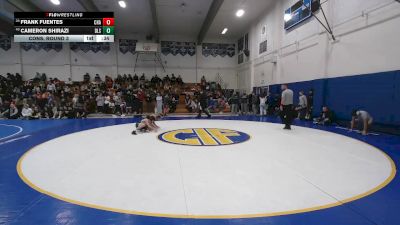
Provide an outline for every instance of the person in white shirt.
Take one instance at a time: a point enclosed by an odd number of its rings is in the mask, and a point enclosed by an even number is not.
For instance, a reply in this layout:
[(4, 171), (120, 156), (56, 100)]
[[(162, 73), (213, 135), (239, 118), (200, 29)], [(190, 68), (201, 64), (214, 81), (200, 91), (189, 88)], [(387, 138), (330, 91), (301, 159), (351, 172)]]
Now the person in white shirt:
[(304, 120), (307, 112), (307, 105), (308, 107), (307, 97), (305, 96), (303, 91), (300, 91), (299, 94), (299, 103), (297, 108), (296, 109), (298, 112), (298, 117), (300, 120)]
[(154, 113), (158, 114), (162, 114), (163, 112), (163, 98), (160, 93), (157, 93), (156, 102), (156, 112)]
[(373, 122), (373, 118), (367, 111), (361, 110), (353, 110), (352, 113), (351, 127), (350, 130), (353, 130), (357, 122), (361, 123), (363, 127), (362, 134), (367, 136), (369, 127), (371, 126)]
[(282, 92), (281, 99), (281, 104), (280, 108), (281, 112), (281, 118), (285, 125), (284, 129), (289, 130), (291, 130), (291, 126), (293, 115), (293, 91), (289, 89), (287, 84), (282, 84), (284, 85), (281, 85)]
[(68, 78), (68, 81), (64, 82), (68, 85), (72, 85), (73, 83), (71, 78)]
[(120, 107), (122, 103), (122, 100), (119, 94), (120, 93), (116, 93), (113, 97), (114, 105), (115, 106), (114, 113), (119, 114), (117, 115), (121, 115), (122, 114), (121, 107)]
[(267, 113), (267, 107), (266, 103), (267, 99), (267, 95), (266, 97), (265, 94), (261, 94), (263, 95), (260, 95), (259, 100), (260, 98), (260, 105), (259, 103), (260, 110), (260, 114), (261, 116), (265, 116)]
[(64, 92), (66, 93), (70, 93), (71, 90), (69, 86), (67, 84), (64, 88)]
[(48, 83), (47, 87), (47, 91), (52, 92), (54, 92), (56, 89), (56, 87), (54, 83), (53, 82), (49, 82), (51, 83)]
[(104, 112), (104, 108), (105, 98), (102, 93), (99, 93), (97, 97), (96, 98), (97, 111), (98, 113), (102, 113)]
[(75, 107), (78, 101), (79, 97), (79, 95), (77, 94), (75, 94), (72, 100), (73, 106), (74, 107)]
[(198, 109), (198, 103), (197, 105), (196, 101), (192, 100), (191, 102), (191, 106), (190, 106), (192, 110), (192, 112), (196, 112)]
[(110, 95), (106, 95), (105, 97), (104, 104), (103, 112), (105, 113), (109, 113), (110, 111), (111, 99)]
[(33, 115), (33, 112), (32, 108), (30, 108), (28, 104), (25, 104), (21, 112), (22, 118), (23, 119), (31, 119), (32, 113)]

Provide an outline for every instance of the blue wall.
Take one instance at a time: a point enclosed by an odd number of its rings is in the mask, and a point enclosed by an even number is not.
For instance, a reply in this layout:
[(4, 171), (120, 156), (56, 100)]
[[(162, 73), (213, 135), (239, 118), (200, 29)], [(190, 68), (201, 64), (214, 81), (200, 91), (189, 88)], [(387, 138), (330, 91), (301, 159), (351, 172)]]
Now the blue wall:
[[(289, 88), (295, 92), (295, 101), (297, 104), (298, 98), (298, 93), (301, 89), (307, 92), (311, 89), (314, 89), (314, 115), (319, 114), (321, 107), (325, 104), (332, 109), (335, 113), (336, 118), (342, 120), (350, 120), (350, 116), (352, 109), (363, 109), (371, 113), (376, 123), (391, 125), (400, 125), (400, 71), (393, 71), (377, 73), (324, 79), (313, 80), (301, 82), (289, 83)], [(271, 85), (270, 88), (271, 93), (280, 93), (280, 85)]]

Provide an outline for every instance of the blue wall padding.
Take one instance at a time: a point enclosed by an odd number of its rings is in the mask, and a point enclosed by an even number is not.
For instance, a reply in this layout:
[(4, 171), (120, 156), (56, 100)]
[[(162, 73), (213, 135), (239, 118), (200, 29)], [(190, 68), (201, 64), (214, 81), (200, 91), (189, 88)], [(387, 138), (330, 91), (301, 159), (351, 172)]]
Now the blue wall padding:
[[(314, 115), (319, 114), (323, 105), (330, 107), (335, 113), (335, 117), (340, 120), (350, 120), (352, 109), (362, 109), (371, 113), (377, 123), (392, 125), (400, 125), (400, 71), (391, 71), (371, 74), (350, 76), (334, 78), (313, 80), (301, 82), (289, 83), (289, 87), (295, 92), (295, 103), (298, 104), (298, 92), (303, 89), (307, 94), (310, 89), (314, 89)], [(270, 93), (280, 93), (280, 85), (270, 85)]]

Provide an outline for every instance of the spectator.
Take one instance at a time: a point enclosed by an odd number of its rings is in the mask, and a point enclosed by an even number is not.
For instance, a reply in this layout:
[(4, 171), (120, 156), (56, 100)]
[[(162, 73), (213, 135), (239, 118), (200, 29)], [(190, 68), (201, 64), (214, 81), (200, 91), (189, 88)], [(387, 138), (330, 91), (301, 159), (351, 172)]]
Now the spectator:
[(314, 119), (314, 123), (321, 125), (330, 125), (333, 121), (333, 114), (330, 109), (326, 106), (325, 105), (322, 109), (322, 111), (319, 117), (315, 118)]
[(86, 73), (84, 76), (83, 81), (86, 83), (90, 82), (90, 77), (89, 73)]
[(56, 91), (56, 87), (54, 83), (53, 82), (49, 82), (47, 85), (47, 91), (52, 92)]
[(192, 112), (192, 106), (191, 108), (192, 104), (192, 100), (190, 96), (188, 95), (186, 95), (185, 98), (185, 108), (189, 111), (187, 112)]
[(241, 114), (244, 115), (248, 113), (248, 98), (246, 94), (247, 93), (243, 93), (243, 94), (240, 100), (241, 106)]
[(146, 80), (145, 75), (143, 72), (140, 78), (140, 81), (145, 81)]
[(146, 95), (145, 93), (146, 98), (145, 96), (146, 102), (146, 112), (153, 112), (155, 107), (154, 101), (155, 99), (155, 95), (153, 91), (148, 91)]
[(200, 84), (203, 90), (205, 88), (207, 81), (206, 83), (206, 79), (204, 75), (201, 77), (201, 81)]
[(164, 77), (163, 81), (165, 84), (170, 82), (170, 79), (168, 74)]
[(19, 116), (19, 111), (15, 104), (13, 103), (11, 103), (10, 106), (8, 118), (11, 119), (17, 119)]
[(263, 93), (259, 98), (259, 100), (260, 104), (259, 102), (260, 114), (261, 116), (265, 116), (267, 113), (267, 103), (266, 105), (267, 98)]
[(8, 118), (9, 116), (10, 108), (9, 104), (4, 103), (4, 104), (1, 105), (0, 112), (0, 118)]
[(229, 101), (231, 107), (231, 111), (233, 114), (237, 114), (239, 111), (239, 94), (237, 91), (231, 98)]
[(139, 102), (138, 107), (138, 112), (139, 114), (143, 114), (143, 104), (145, 100), (146, 96), (143, 90), (141, 89), (140, 88), (137, 95), (138, 101), (139, 99), (138, 104)]
[(176, 78), (174, 74), (175, 73), (172, 73), (171, 78), (171, 83), (172, 85), (176, 84)]
[(28, 104), (25, 104), (21, 112), (21, 118), (24, 119), (29, 119), (27, 120), (31, 119), (32, 113), (33, 115), (33, 110), (30, 108)]
[(122, 101), (121, 96), (120, 98), (120, 93), (116, 93), (113, 97), (113, 101), (115, 106), (114, 107), (114, 113), (118, 115), (121, 115), (122, 113), (121, 107)]
[(33, 110), (32, 114), (31, 119), (38, 119), (42, 117), (40, 111), (36, 105), (33, 109)]
[(209, 96), (208, 103), (208, 108), (207, 108), (209, 112), (216, 112), (217, 108), (217, 101), (211, 96)]
[(102, 81), (99, 74), (96, 74), (95, 77), (95, 82), (100, 83)]
[(257, 115), (258, 113), (258, 109), (260, 109), (259, 104), (260, 106), (260, 99), (258, 95), (254, 92), (253, 91), (252, 98), (252, 106), (251, 104), (252, 108), (252, 111), (254, 115)]
[(99, 93), (96, 98), (96, 102), (97, 110), (98, 113), (103, 113), (104, 111), (105, 98), (102, 93)]
[(299, 104), (297, 108), (296, 109), (298, 112), (298, 118), (301, 120), (305, 120), (305, 119), (307, 112), (308, 105), (307, 102), (307, 97), (305, 96), (303, 91), (300, 91), (299, 94)]
[(307, 99), (307, 113), (305, 118), (307, 119), (311, 119), (313, 114), (313, 103), (314, 91), (311, 89), (308, 94)]
[(131, 113), (133, 112), (134, 102), (134, 97), (132, 93), (130, 92), (132, 91), (128, 91), (125, 97), (126, 107), (126, 109), (127, 113)]
[(247, 99), (248, 104), (247, 108), (248, 110), (248, 114), (253, 114), (253, 110), (254, 111), (252, 107), (253, 105), (253, 95), (251, 92), (247, 97), (248, 101)]
[(163, 98), (163, 110), (162, 114), (165, 116), (168, 115), (168, 114), (170, 110), (170, 103), (171, 99), (169, 95), (170, 94), (165, 94)]
[(159, 114), (163, 114), (163, 98), (160, 93), (157, 93), (156, 100), (156, 112), (154, 113)]
[(183, 81), (181, 75), (178, 75), (177, 80), (178, 85), (182, 86), (183, 85)]
[(191, 105), (192, 112), (197, 112), (199, 107), (198, 108), (199, 104), (199, 103), (197, 99), (193, 99), (195, 100), (192, 100)]

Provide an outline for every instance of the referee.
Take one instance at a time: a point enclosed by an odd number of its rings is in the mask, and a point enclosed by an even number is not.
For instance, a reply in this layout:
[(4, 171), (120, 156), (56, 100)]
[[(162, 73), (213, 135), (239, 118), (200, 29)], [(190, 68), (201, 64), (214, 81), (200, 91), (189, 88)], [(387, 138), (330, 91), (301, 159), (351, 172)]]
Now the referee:
[(207, 93), (203, 91), (201, 91), (200, 95), (198, 97), (199, 104), (198, 107), (198, 114), (197, 118), (201, 118), (201, 115), (203, 111), (210, 119), (211, 116), (208, 110), (208, 103), (207, 105), (208, 98)]
[(281, 118), (285, 125), (284, 129), (289, 130), (291, 130), (291, 125), (293, 114), (293, 91), (289, 89), (287, 84), (283, 84), (281, 87), (282, 91), (281, 102), (280, 111), (281, 109)]

